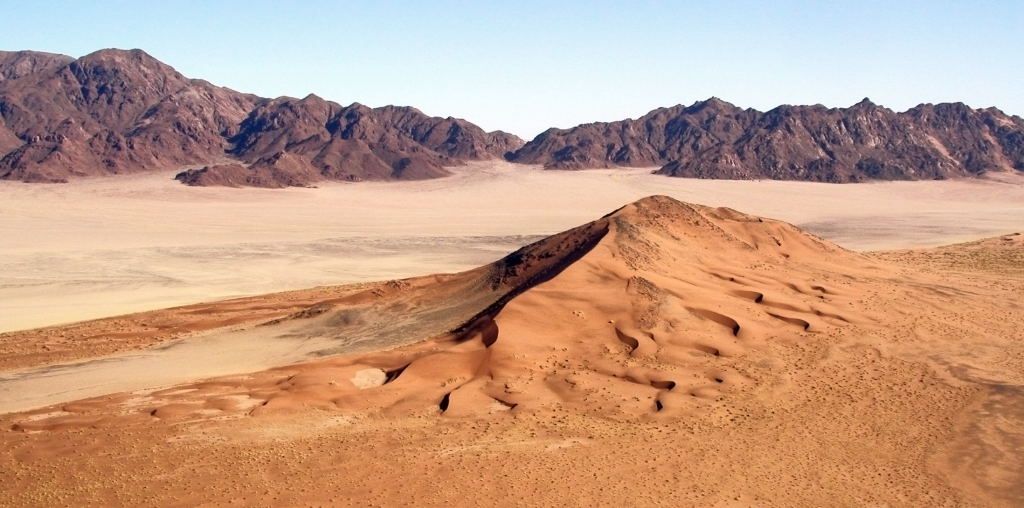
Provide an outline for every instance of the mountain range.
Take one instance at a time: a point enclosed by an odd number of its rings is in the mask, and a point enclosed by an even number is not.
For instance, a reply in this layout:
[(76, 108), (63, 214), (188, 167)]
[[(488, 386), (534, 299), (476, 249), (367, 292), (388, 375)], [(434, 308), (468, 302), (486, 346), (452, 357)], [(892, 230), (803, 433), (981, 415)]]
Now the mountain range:
[(626, 166), (639, 167), (660, 166), (656, 173), (672, 176), (732, 179), (769, 179), (847, 182), (871, 179), (894, 180), (938, 179), (979, 175), (987, 171), (1024, 170), (1024, 119), (1006, 114), (995, 108), (973, 109), (961, 103), (923, 104), (899, 113), (865, 100), (845, 109), (820, 106), (780, 106), (766, 112), (740, 108), (714, 97), (691, 105), (657, 109), (635, 120), (587, 124), (568, 129), (549, 129), (512, 154), (509, 160), (556, 169), (576, 169)]
[(182, 182), (199, 185), (249, 185), (269, 187), (308, 185), (320, 180), (415, 179), (448, 175), (446, 168), (466, 161), (499, 157), (523, 144), (519, 138), (502, 132), (487, 133), (463, 119), (430, 117), (411, 107), (370, 108), (356, 103), (346, 107), (316, 97), (267, 99), (187, 78), (141, 50), (106, 49), (75, 59), (63, 55), (26, 51), (0, 53), (0, 178), (37, 182), (61, 182), (73, 177), (198, 166), (177, 176)]
[(186, 184), (271, 187), (308, 186), (327, 180), (349, 181), (436, 178), (450, 174), (446, 167), (496, 158), (553, 169), (657, 167), (656, 174), (702, 178), (806, 180), (843, 183), (873, 179), (892, 180), (937, 179), (977, 176), (990, 171), (1024, 171), (1024, 120), (993, 108), (975, 109), (960, 103), (924, 104), (900, 113), (865, 100), (849, 108), (783, 105), (766, 112), (743, 109), (716, 98), (655, 110), (637, 119), (586, 124), (568, 129), (549, 129), (528, 143), (504, 131), (487, 132), (466, 120), (428, 116), (415, 108), (391, 106), (372, 108), (356, 103), (346, 106), (311, 95), (304, 98), (264, 98), (188, 78), (141, 50), (104, 49), (80, 58), (32, 51), (0, 52), (0, 178), (33, 182), (63, 182), (72, 177), (183, 169), (175, 178)]

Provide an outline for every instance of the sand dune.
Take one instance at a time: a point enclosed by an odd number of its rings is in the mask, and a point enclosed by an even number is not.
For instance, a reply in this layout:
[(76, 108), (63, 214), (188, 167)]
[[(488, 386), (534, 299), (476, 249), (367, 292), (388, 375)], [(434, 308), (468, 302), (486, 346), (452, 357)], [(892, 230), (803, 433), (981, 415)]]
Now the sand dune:
[[(481, 268), (456, 274), (262, 297), (5, 335), (2, 342), (21, 377), (0, 384), (23, 397), (8, 409), (48, 403), (56, 395), (70, 402), (0, 417), (0, 470), (11, 473), (1, 490), (15, 503), (195, 503), (217, 491), (218, 501), (257, 504), (468, 504), (505, 505), (510, 499), (590, 505), (1017, 505), (1024, 501), (1024, 484), (1017, 452), (1024, 446), (1024, 338), (1021, 334), (1022, 235), (933, 249), (864, 254), (851, 251), (788, 224), (727, 209), (684, 204), (667, 197), (648, 197), (592, 222), (540, 241)], [(265, 370), (143, 390), (166, 382), (150, 370), (190, 372), (174, 349), (247, 343), (287, 364), (297, 359), (276, 348), (289, 339), (312, 346), (297, 353), (331, 356)], [(103, 360), (129, 367), (141, 351), (166, 363), (134, 369), (136, 385), (91, 399), (59, 394), (57, 386), (89, 385), (89, 363), (60, 368), (60, 383), (18, 383), (51, 375), (54, 359), (84, 359), (103, 351), (122, 351)], [(188, 324), (189, 333), (106, 335), (101, 331), (115, 324), (131, 331), (160, 320)], [(35, 348), (46, 340), (65, 349), (50, 357)]]
[(779, 218), (852, 249), (865, 250), (934, 246), (1011, 232), (1024, 222), (1024, 179), (1003, 175), (1005, 181), (977, 180), (836, 185), (796, 182), (687, 180), (650, 175), (647, 169), (564, 173), (496, 162), (459, 168), (454, 176), (434, 181), (393, 183), (329, 184), (317, 189), (239, 189), (189, 188), (172, 181), (173, 173), (81, 180), (68, 185), (31, 185), (0, 181), (0, 331), (30, 328), (211, 300), (326, 285), (397, 278), (465, 270), (485, 264), (524, 244), (590, 220), (619, 205), (654, 193)]

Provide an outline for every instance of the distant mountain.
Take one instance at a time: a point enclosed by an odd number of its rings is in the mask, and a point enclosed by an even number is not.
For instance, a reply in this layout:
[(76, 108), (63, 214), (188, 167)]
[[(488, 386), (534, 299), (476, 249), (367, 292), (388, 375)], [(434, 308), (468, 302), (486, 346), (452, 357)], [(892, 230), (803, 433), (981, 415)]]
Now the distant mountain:
[(265, 99), (186, 77), (142, 51), (107, 49), (79, 58), (30, 51), (0, 52), (0, 178), (37, 182), (61, 182), (71, 177), (124, 173), (225, 163), (183, 173), (178, 178), (186, 183), (272, 186), (305, 185), (328, 179), (352, 180), (437, 177), (448, 173), (442, 168), (465, 161), (499, 157), (523, 144), (517, 137), (499, 132), (489, 133), (462, 119), (429, 117), (412, 108), (389, 107), (370, 109), (356, 103), (346, 108), (316, 97)]
[(257, 106), (239, 126), (239, 132), (230, 139), (233, 144), (229, 154), (243, 162), (211, 166), (178, 174), (178, 179), (192, 185), (253, 185), (267, 187), (307, 185), (322, 179), (347, 181), (397, 179), (424, 179), (449, 175), (444, 166), (460, 165), (462, 161), (498, 158), (522, 145), (520, 138), (501, 132), (489, 133), (462, 119), (429, 117), (414, 108), (387, 106), (373, 109), (357, 103), (346, 107), (311, 95), (303, 99), (284, 98), (268, 101)]
[(976, 176), (988, 171), (1024, 170), (1024, 120), (992, 108), (975, 110), (961, 103), (923, 104), (900, 114), (866, 100), (848, 108), (827, 108), (823, 106), (781, 106), (766, 112), (739, 108), (715, 97), (692, 105), (657, 109), (636, 120), (585, 124), (569, 129), (549, 129), (507, 157), (513, 162), (544, 165), (548, 169), (570, 169), (660, 166), (657, 173), (673, 176), (730, 179), (771, 179), (846, 182), (869, 180), (938, 179), (961, 176)]
[(186, 77), (142, 51), (101, 50), (76, 60), (66, 56), (32, 52), (0, 53), (0, 132), (0, 178), (30, 181), (63, 181), (72, 176), (125, 173), (149, 169), (168, 168), (223, 158), (225, 140), (260, 99)]
[(62, 182), (72, 177), (194, 167), (176, 176), (185, 184), (276, 187), (307, 186), (326, 180), (348, 181), (433, 178), (450, 174), (446, 168), (469, 161), (498, 158), (555, 169), (658, 166), (657, 173), (687, 177), (752, 179), (761, 178), (841, 182), (875, 179), (929, 179), (979, 175), (987, 171), (1024, 170), (1024, 120), (995, 109), (973, 109), (960, 103), (921, 105), (899, 114), (865, 100), (846, 109), (816, 106), (781, 106), (766, 112), (740, 108), (715, 98), (689, 105), (657, 109), (638, 119), (580, 125), (570, 129), (550, 129), (524, 145), (518, 137), (498, 131), (488, 133), (465, 119), (429, 117), (411, 106), (370, 108), (357, 103), (345, 106), (316, 97), (264, 99), (186, 77), (141, 50), (105, 49), (80, 58), (30, 51), (0, 52), (0, 178), (36, 182)]

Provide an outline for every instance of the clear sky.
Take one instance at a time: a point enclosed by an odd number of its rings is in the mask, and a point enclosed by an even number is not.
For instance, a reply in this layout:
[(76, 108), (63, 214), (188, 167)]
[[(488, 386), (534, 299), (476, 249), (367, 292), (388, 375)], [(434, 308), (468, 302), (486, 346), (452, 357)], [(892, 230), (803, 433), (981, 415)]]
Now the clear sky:
[(80, 56), (104, 47), (141, 48), (189, 76), (265, 96), (316, 94), (341, 103), (414, 105), (430, 115), (463, 117), (489, 130), (502, 129), (529, 138), (546, 128), (639, 116), (651, 109), (717, 96), (743, 107), (767, 109), (783, 103), (847, 106), (865, 97), (900, 111), (922, 102), (962, 101), (975, 107), (997, 106), (1010, 113), (1024, 115), (1024, 1), (707, 1), (412, 1), (319, 2), (257, 1), (0, 1), (5, 20), (0, 35), (0, 49), (33, 49)]

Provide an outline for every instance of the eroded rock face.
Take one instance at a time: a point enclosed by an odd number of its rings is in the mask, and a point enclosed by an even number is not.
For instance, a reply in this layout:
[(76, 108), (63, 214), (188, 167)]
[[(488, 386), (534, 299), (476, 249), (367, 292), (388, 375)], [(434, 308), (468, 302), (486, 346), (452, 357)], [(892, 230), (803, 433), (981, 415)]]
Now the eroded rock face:
[(184, 173), (178, 179), (193, 185), (251, 185), (275, 187), (310, 184), (325, 179), (349, 180), (435, 177), (447, 174), (443, 167), (464, 161), (500, 157), (523, 144), (517, 137), (499, 132), (489, 133), (462, 119), (429, 117), (415, 109), (391, 106), (373, 109), (357, 104), (346, 107), (316, 97), (265, 99), (187, 78), (143, 51), (107, 49), (79, 58), (36, 52), (0, 52), (0, 178), (37, 182), (60, 182), (76, 176), (101, 175), (208, 165), (202, 169)]
[(248, 173), (239, 173), (237, 165), (211, 166), (181, 174), (177, 179), (192, 185), (225, 184), (267, 186), (296, 186), (309, 185), (321, 180), (358, 181), (362, 180), (425, 179), (449, 175), (445, 167), (459, 165), (465, 161), (498, 158), (523, 143), (517, 137), (501, 132), (488, 133), (463, 119), (430, 117), (414, 108), (390, 106), (372, 108), (356, 103), (346, 107), (311, 95), (302, 99), (280, 98), (258, 105), (240, 125), (238, 134), (231, 138), (233, 145), (231, 154), (248, 164)]
[(64, 181), (69, 177), (133, 172), (150, 169), (160, 169), (223, 158), (225, 138), (260, 99), (201, 81), (189, 79), (142, 51), (102, 50), (76, 60), (66, 56), (30, 52), (0, 53), (0, 113), (5, 134), (0, 134), (0, 178), (47, 182)]
[(564, 130), (549, 129), (509, 156), (513, 162), (540, 164), (551, 169), (660, 166), (658, 173), (671, 176), (732, 179), (772, 179), (847, 182), (875, 179), (937, 179), (961, 176), (975, 176), (988, 171), (1024, 170), (1024, 118), (1007, 115), (995, 108), (973, 109), (960, 103), (931, 105), (925, 103), (900, 114), (866, 100), (848, 108), (827, 108), (823, 106), (781, 106), (766, 112), (739, 108), (715, 97), (692, 105), (657, 109), (636, 120), (587, 124)]

